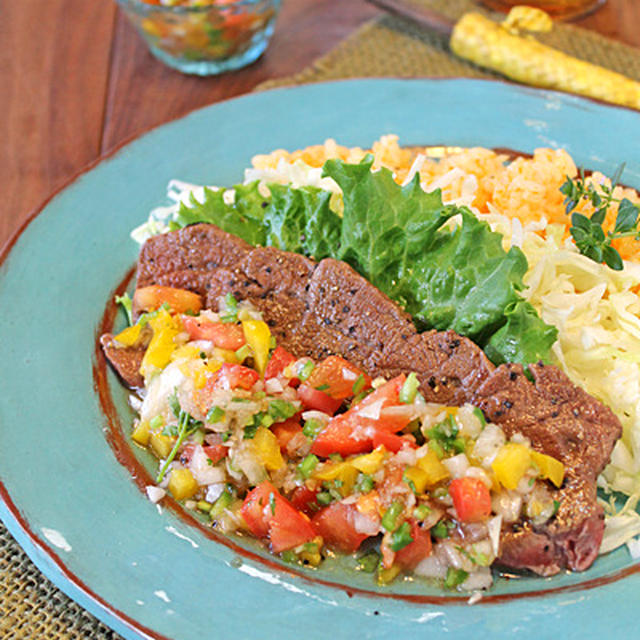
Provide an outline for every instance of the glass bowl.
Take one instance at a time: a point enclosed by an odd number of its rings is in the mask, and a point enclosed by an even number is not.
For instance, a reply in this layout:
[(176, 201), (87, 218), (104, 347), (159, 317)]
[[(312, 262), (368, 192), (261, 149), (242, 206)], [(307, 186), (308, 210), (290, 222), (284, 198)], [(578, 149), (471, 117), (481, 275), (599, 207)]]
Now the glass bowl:
[(152, 54), (169, 66), (185, 73), (206, 76), (241, 68), (256, 60), (265, 50), (272, 34), (281, 0), (164, 0), (166, 4), (156, 0), (116, 0), (146, 42)]

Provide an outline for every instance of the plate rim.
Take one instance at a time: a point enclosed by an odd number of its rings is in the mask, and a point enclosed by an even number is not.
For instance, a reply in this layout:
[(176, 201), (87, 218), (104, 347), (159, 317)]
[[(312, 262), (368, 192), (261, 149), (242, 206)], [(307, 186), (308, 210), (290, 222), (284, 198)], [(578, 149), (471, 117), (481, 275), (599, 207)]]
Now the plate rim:
[[(610, 109), (620, 109), (637, 113), (631, 108), (608, 104), (598, 100), (560, 92), (523, 86), (499, 79), (480, 79), (464, 77), (368, 78), (346, 79), (299, 85), (289, 85), (240, 95), (207, 105), (195, 108), (162, 123), (149, 127), (126, 138), (82, 167), (54, 189), (22, 222), (0, 248), (0, 276), (14, 247), (30, 225), (48, 206), (55, 198), (71, 187), (83, 176), (112, 158), (135, 142), (153, 132), (202, 112), (226, 103), (246, 100), (263, 94), (303, 90), (309, 87), (332, 86), (338, 84), (373, 82), (384, 84), (388, 81), (411, 83), (422, 83), (460, 81), (475, 84), (501, 86), (509, 91), (529, 93), (535, 95), (557, 96), (561, 100), (577, 103), (586, 102)], [(127, 638), (154, 638), (158, 640), (168, 640), (167, 636), (146, 627), (109, 603), (96, 593), (68, 568), (57, 552), (33, 531), (13, 500), (3, 481), (0, 472), (0, 517), (11, 534), (43, 575), (70, 597), (111, 628)], [(619, 571), (625, 574), (607, 582), (615, 582), (640, 571), (640, 565), (635, 564)], [(578, 591), (581, 585), (559, 587), (559, 591)]]

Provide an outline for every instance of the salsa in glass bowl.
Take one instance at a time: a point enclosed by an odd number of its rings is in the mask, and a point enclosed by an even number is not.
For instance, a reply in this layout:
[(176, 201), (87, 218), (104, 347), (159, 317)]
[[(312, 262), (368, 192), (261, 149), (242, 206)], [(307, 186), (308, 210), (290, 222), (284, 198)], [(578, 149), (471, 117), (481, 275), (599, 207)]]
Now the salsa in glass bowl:
[(241, 68), (255, 61), (265, 50), (272, 34), (281, 0), (118, 0), (119, 4), (148, 45), (152, 54), (169, 66), (182, 72), (205, 76)]

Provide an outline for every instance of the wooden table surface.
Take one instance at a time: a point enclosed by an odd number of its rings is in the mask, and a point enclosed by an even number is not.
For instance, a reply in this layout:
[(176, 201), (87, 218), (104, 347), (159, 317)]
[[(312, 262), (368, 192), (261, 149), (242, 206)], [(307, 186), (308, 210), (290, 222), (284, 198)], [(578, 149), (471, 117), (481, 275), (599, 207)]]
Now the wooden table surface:
[[(264, 57), (246, 69), (216, 77), (204, 78), (185, 76), (162, 65), (152, 57), (113, 0), (0, 0), (0, 85), (2, 92), (0, 103), (0, 188), (2, 199), (0, 218), (0, 247), (44, 200), (85, 166), (124, 141), (152, 127), (182, 115), (195, 108), (251, 91), (256, 85), (266, 80), (295, 73), (329, 50), (379, 11), (361, 0), (284, 0), (273, 39)], [(610, 0), (600, 11), (576, 23), (640, 48), (640, 3), (636, 0)]]

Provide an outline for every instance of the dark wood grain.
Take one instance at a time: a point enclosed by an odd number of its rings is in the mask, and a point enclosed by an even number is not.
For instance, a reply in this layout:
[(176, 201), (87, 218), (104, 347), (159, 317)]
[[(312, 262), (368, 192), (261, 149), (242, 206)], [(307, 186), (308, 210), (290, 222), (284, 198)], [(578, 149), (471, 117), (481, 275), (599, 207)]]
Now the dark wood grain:
[[(285, 0), (271, 45), (261, 59), (244, 70), (209, 78), (186, 77), (156, 61), (111, 0), (0, 0), (0, 86), (4, 92), (0, 104), (0, 191), (3, 195), (0, 219), (0, 246), (44, 199), (82, 167), (129, 138), (198, 107), (251, 91), (260, 82), (300, 71), (380, 11), (363, 0)], [(609, 0), (601, 10), (575, 23), (640, 48), (640, 2), (636, 0)]]
[(0, 85), (2, 93), (0, 100), (0, 191), (2, 198), (0, 221), (0, 246), (47, 195), (100, 153), (109, 70), (115, 7), (109, 2), (78, 0), (0, 0)]
[(116, 27), (113, 65), (114, 71), (108, 99), (108, 117), (103, 144), (105, 152), (125, 139), (172, 118), (178, 117), (195, 108), (245, 93), (265, 80), (288, 75), (299, 71), (332, 48), (356, 28), (379, 12), (360, 0), (285, 0), (269, 47), (260, 59), (245, 69), (209, 78), (187, 76), (166, 67), (154, 59), (121, 14)]

